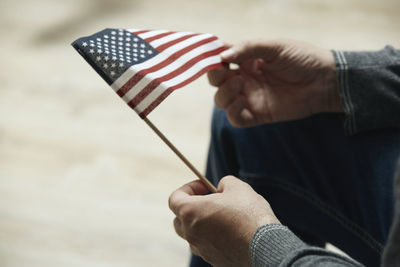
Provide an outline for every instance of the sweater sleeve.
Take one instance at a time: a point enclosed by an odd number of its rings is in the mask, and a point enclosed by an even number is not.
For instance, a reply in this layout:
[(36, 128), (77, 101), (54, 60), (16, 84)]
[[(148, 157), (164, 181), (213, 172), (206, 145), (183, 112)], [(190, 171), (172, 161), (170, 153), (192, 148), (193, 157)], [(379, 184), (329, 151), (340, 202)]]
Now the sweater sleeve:
[(333, 51), (336, 64), (338, 78), (339, 92), (345, 113), (345, 134), (351, 135), (366, 131), (384, 128), (396, 127), (400, 129), (400, 50), (397, 50), (390, 46), (386, 46), (384, 49), (374, 52), (353, 52)]
[(363, 265), (351, 259), (324, 249), (308, 246), (286, 227), (278, 224), (269, 224), (261, 227), (257, 230), (252, 239), (250, 246), (251, 267), (277, 266), (284, 267), (294, 266), (301, 267), (313, 267), (317, 266), (332, 267), (359, 267)]

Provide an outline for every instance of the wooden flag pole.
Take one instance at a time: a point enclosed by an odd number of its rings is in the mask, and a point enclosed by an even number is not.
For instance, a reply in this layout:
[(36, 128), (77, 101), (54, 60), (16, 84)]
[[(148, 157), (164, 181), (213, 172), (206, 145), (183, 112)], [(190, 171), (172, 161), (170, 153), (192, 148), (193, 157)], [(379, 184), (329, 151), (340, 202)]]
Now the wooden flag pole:
[(171, 143), (155, 125), (146, 117), (143, 119), (146, 123), (163, 141), (186, 165), (204, 184), (211, 192), (215, 193), (218, 191), (217, 190), (213, 184), (195, 168), (181, 152)]

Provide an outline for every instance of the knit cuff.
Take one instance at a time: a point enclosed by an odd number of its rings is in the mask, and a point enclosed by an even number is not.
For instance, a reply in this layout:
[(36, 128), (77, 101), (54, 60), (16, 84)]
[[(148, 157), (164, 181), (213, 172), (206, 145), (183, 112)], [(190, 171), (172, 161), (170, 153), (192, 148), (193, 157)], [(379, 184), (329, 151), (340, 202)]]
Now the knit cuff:
[(251, 267), (272, 266), (278, 266), (289, 254), (298, 249), (307, 245), (298, 238), (285, 226), (278, 224), (268, 224), (259, 228), (254, 235), (251, 242), (250, 249)]

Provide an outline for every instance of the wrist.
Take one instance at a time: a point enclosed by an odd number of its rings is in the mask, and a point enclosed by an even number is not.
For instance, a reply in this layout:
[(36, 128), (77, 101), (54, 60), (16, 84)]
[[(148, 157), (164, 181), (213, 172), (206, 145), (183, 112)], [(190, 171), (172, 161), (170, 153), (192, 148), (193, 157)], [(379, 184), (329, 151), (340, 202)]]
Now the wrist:
[(316, 103), (314, 113), (331, 112), (341, 113), (344, 112), (343, 109), (340, 98), (338, 84), (336, 66), (334, 57), (332, 51), (327, 50), (323, 50), (321, 54), (321, 60), (323, 63), (321, 67), (321, 78), (320, 83), (316, 89), (317, 90), (315, 102)]
[(326, 50), (325, 61), (323, 72), (322, 97), (320, 104), (322, 104), (320, 108), (321, 112), (330, 112), (343, 113), (344, 111), (342, 106), (340, 97), (339, 92), (337, 74), (336, 66), (334, 56), (332, 51)]

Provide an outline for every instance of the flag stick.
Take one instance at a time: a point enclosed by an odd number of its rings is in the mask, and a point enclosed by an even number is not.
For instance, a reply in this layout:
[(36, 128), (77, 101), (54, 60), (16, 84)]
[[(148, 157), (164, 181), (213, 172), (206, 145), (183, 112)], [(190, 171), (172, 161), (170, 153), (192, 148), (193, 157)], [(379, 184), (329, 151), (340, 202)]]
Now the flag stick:
[(186, 165), (203, 183), (211, 192), (216, 193), (217, 191), (214, 185), (204, 176), (196, 169), (180, 151), (171, 143), (155, 125), (146, 117), (143, 119), (146, 123), (163, 141)]

